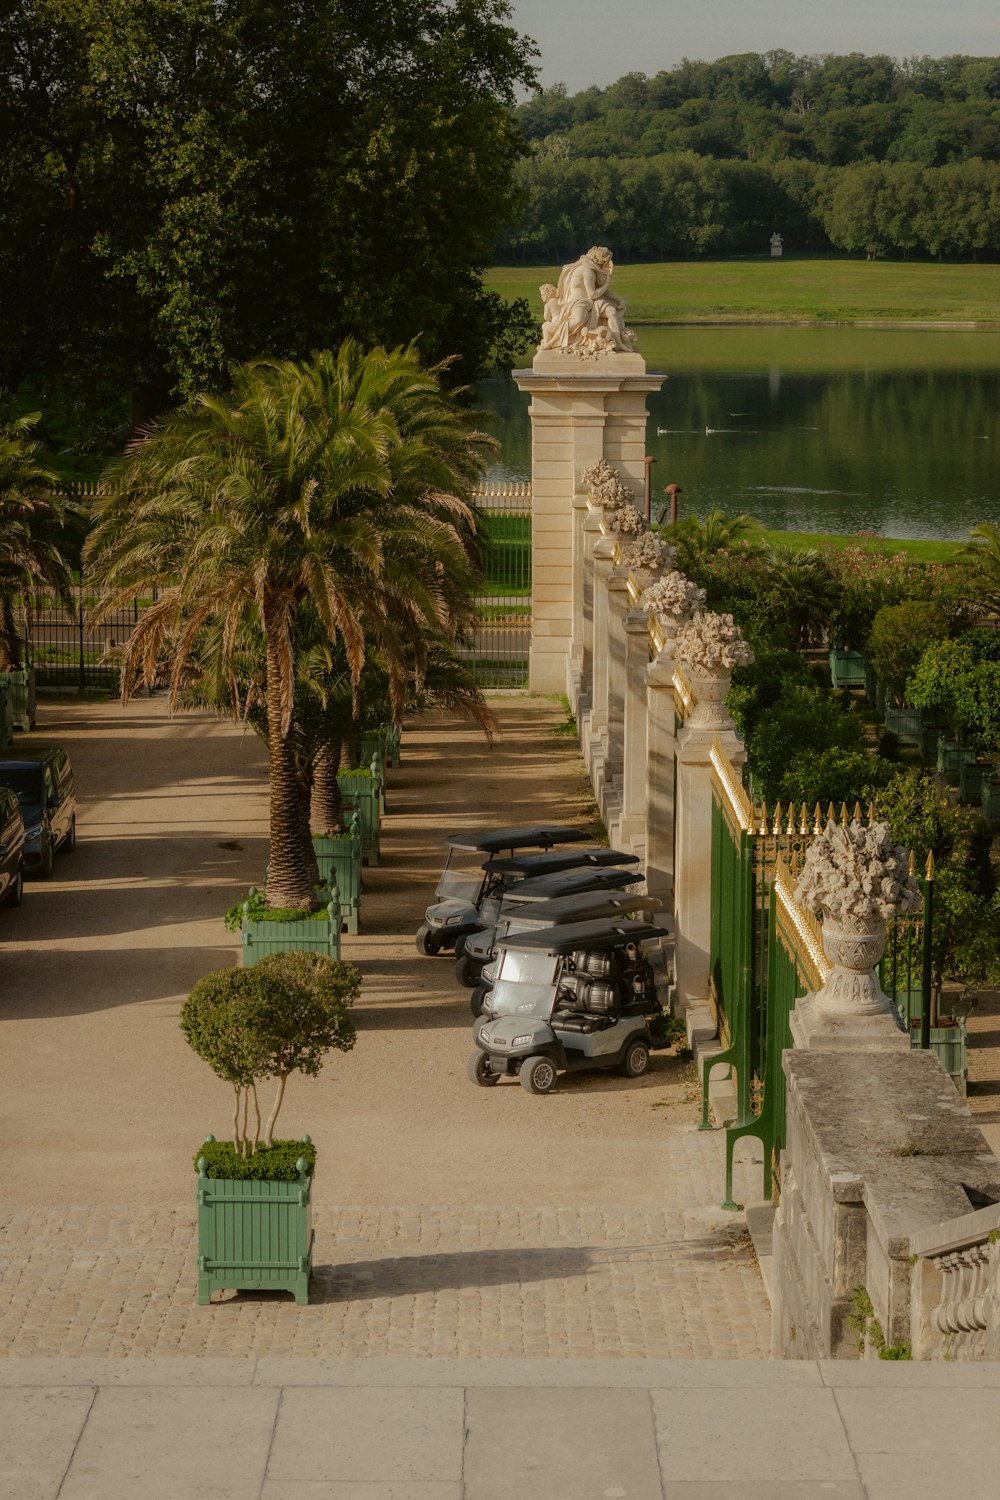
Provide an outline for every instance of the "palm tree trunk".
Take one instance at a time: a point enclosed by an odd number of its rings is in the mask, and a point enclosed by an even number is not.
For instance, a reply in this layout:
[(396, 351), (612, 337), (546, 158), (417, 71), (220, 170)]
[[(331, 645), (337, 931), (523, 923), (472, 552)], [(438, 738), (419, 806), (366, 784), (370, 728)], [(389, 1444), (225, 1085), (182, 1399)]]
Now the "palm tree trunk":
[(270, 847), (266, 894), (268, 907), (297, 907), (312, 908), (316, 906), (315, 888), (319, 882), (319, 874), (309, 826), (308, 811), (303, 805), (291, 738), (282, 732), (281, 671), (277, 646), (265, 617), (267, 668), (266, 689), (269, 757), (269, 825)]
[(342, 829), (343, 823), (343, 800), (341, 787), (337, 777), (342, 757), (343, 741), (337, 738), (324, 745), (317, 756), (313, 769), (311, 812), (311, 825), (313, 830), (328, 836)]

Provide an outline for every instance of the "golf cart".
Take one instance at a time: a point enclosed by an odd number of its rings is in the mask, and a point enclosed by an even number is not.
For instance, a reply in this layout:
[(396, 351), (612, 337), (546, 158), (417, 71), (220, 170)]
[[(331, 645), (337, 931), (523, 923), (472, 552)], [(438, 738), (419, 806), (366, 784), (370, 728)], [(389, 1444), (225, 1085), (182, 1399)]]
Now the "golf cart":
[(529, 1093), (546, 1094), (553, 1089), (560, 1071), (619, 1068), (627, 1077), (638, 1078), (646, 1072), (653, 1041), (646, 1018), (662, 1014), (651, 966), (643, 947), (666, 936), (667, 929), (639, 919), (587, 921), (509, 936), (500, 944), (489, 1008), (472, 1029), (476, 1049), (466, 1068), (470, 1079), (480, 1087), (494, 1086), (502, 1076), (516, 1076)]
[(492, 987), (496, 965), (489, 964), (493, 955), (506, 940), (521, 933), (586, 921), (625, 918), (639, 912), (646, 914), (662, 911), (664, 902), (639, 891), (629, 892), (604, 888), (565, 894), (547, 900), (521, 902), (516, 899), (518, 886), (502, 904), (501, 911), (494, 928), (471, 934), (466, 940), (465, 953), (456, 966), (456, 973), (465, 961), (476, 964), (479, 976), (470, 998), (473, 1016), (480, 1016)]
[(492, 925), (499, 912), (502, 895), (519, 882), (538, 876), (549, 875), (576, 868), (595, 868), (639, 863), (637, 858), (600, 846), (577, 846), (544, 852), (500, 855), (498, 851), (479, 866), (479, 875), (471, 878), (467, 874), (455, 879), (447, 867), (435, 893), (444, 897), (428, 908), (416, 938), (417, 950), (422, 953), (435, 954), (449, 947), (461, 953), (461, 945), (468, 934), (485, 925)]

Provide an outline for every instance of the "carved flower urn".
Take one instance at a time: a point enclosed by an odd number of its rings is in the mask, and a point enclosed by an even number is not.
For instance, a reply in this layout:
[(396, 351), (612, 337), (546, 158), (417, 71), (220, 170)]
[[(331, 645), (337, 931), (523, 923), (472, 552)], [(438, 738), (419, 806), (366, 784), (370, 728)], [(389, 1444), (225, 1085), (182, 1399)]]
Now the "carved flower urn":
[(818, 1010), (838, 1016), (862, 1017), (891, 1012), (891, 1002), (882, 990), (876, 970), (885, 948), (887, 920), (892, 916), (919, 910), (922, 898), (914, 877), (909, 872), (909, 850), (892, 844), (887, 823), (874, 823), (867, 827), (854, 820), (846, 827), (830, 823), (809, 848), (794, 894), (798, 902), (822, 917), (822, 943), (833, 970), (814, 999)]

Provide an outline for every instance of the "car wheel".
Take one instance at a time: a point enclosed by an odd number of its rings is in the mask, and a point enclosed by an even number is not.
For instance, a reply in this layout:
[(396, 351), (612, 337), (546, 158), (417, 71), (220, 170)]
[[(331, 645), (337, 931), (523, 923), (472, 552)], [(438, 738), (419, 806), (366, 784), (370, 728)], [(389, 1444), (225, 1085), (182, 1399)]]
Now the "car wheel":
[(552, 1091), (556, 1083), (557, 1073), (555, 1065), (547, 1056), (534, 1056), (525, 1060), (520, 1071), (520, 1081), (523, 1088), (531, 1094), (544, 1095)]
[(455, 974), (460, 985), (469, 988), (474, 988), (479, 982), (482, 966), (475, 960), (464, 955), (459, 957), (455, 965)]
[(46, 845), (40, 872), (42, 879), (48, 879), (52, 877), (54, 870), (54, 846), (50, 839)]
[(650, 1057), (649, 1048), (645, 1041), (637, 1039), (627, 1046), (621, 1065), (621, 1071), (626, 1077), (635, 1078), (643, 1076), (647, 1071)]
[(441, 943), (426, 924), (422, 924), (416, 935), (416, 946), (419, 953), (429, 956), (433, 956), (439, 953), (441, 948)]
[(470, 999), (470, 1005), (473, 1016), (477, 1018), (482, 1015), (486, 996), (490, 993), (489, 987), (483, 984), (479, 984), (473, 989)]
[(494, 1072), (489, 1064), (489, 1059), (486, 1053), (478, 1050), (469, 1057), (467, 1064), (467, 1075), (474, 1084), (481, 1087), (491, 1087), (499, 1081), (499, 1075)]
[(18, 907), (22, 904), (23, 896), (23, 867), (19, 866), (15, 875), (14, 881), (10, 889), (6, 898), (6, 903), (13, 907)]
[(67, 853), (71, 853), (76, 849), (77, 843), (76, 816), (74, 814), (71, 820), (70, 827), (64, 842), (64, 848)]

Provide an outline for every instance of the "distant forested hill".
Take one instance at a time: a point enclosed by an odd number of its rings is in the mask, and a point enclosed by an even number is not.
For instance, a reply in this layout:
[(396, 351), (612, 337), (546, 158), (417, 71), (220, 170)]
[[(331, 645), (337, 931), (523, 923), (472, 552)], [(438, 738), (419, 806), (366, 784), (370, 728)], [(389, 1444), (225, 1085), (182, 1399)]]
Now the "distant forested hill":
[(881, 55), (798, 57), (781, 51), (680, 64), (651, 78), (632, 72), (604, 90), (594, 87), (571, 96), (558, 84), (521, 104), (516, 116), (533, 152), (518, 168), (525, 215), (497, 247), (502, 260), (554, 260), (576, 252), (582, 240), (607, 239), (619, 257), (654, 259), (763, 250), (774, 228), (785, 236), (788, 249), (826, 249), (963, 258), (1000, 256), (1000, 58), (946, 57), (897, 60)]

